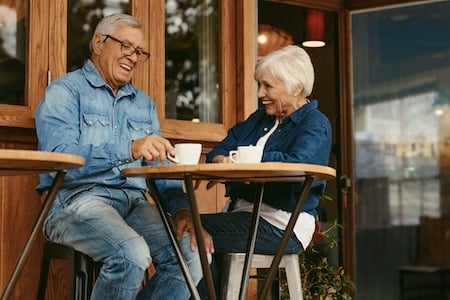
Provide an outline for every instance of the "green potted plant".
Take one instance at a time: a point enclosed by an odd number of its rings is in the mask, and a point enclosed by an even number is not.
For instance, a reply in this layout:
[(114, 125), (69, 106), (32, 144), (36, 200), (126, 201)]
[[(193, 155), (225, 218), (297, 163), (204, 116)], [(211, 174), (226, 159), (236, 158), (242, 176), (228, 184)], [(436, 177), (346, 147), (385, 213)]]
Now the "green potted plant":
[(330, 263), (328, 255), (329, 250), (337, 246), (338, 244), (337, 238), (331, 233), (340, 226), (336, 221), (329, 226), (325, 230), (321, 231), (319, 225), (312, 242), (310, 246), (300, 255), (300, 264), (302, 280), (302, 287), (305, 300), (348, 300), (352, 298), (347, 292), (355, 288), (353, 283), (345, 272), (343, 267)]
[[(348, 292), (355, 289), (354, 284), (345, 272), (343, 266), (338, 266), (334, 263), (330, 262), (330, 250), (338, 246), (338, 240), (336, 232), (341, 226), (337, 221), (327, 225), (325, 229), (322, 229), (319, 221), (316, 221), (316, 229), (312, 241), (308, 248), (300, 255), (300, 265), (304, 300), (351, 300), (351, 296)], [(283, 278), (280, 278), (281, 294), (281, 299), (289, 299), (287, 283)], [(331, 198), (323, 195), (321, 200), (330, 200)]]
[[(342, 227), (336, 220), (332, 223), (323, 223), (323, 227), (317, 216), (316, 227), (311, 243), (299, 256), (300, 262), (300, 267), (303, 295), (304, 300), (351, 300), (352, 298), (349, 293), (355, 289), (354, 283), (345, 272), (344, 268), (337, 263), (337, 258), (333, 258), (333, 249), (338, 246), (338, 239), (337, 230)], [(280, 299), (290, 300), (286, 278), (286, 274), (280, 269), (279, 277)], [(332, 197), (325, 195), (321, 195), (321, 201), (332, 201)]]

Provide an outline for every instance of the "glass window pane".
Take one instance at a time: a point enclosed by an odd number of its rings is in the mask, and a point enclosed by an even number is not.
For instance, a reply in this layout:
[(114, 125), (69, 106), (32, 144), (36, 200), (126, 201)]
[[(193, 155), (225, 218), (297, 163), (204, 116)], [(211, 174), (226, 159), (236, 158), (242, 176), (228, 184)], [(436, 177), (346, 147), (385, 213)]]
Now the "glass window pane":
[(129, 1), (127, 0), (108, 0), (104, 1), (86, 0), (68, 0), (68, 48), (67, 70), (71, 71), (81, 67), (90, 56), (89, 48), (88, 46), (93, 33), (97, 24), (102, 17), (115, 13), (128, 13)]
[(26, 28), (28, 12), (27, 1), (22, 0), (12, 1), (14, 0), (6, 1), (0, 0), (0, 103), (6, 104), (25, 105), (24, 92), (25, 87), (26, 33)]
[[(358, 298), (389, 299), (399, 299), (398, 267), (404, 265), (415, 265), (418, 257), (416, 250), (420, 246), (417, 231), (422, 216), (438, 217), (450, 217), (450, 207), (448, 197), (450, 190), (450, 80), (450, 20), (450, 1), (437, 1), (420, 4), (369, 11), (357, 12), (352, 15), (353, 63), (355, 166), (358, 198), (357, 211), (357, 265)], [(436, 294), (421, 294), (421, 299), (433, 299)]]
[(221, 108), (218, 91), (218, 31), (219, 21), (217, 0), (200, 0), (184, 1), (166, 0), (166, 28), (165, 37), (166, 41), (165, 84), (166, 101), (165, 108), (166, 113), (165, 118), (169, 119), (188, 120), (215, 123), (221, 123)]

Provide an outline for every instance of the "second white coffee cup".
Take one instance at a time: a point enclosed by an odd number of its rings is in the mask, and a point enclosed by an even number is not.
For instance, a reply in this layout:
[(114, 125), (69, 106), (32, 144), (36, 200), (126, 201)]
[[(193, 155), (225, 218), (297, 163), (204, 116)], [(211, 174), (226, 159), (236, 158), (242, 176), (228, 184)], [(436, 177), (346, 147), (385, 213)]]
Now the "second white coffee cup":
[(257, 163), (261, 162), (262, 157), (263, 153), (263, 147), (259, 146), (255, 146), (249, 145), (251, 146), (241, 146), (237, 147), (237, 150), (233, 150), (229, 152), (229, 157), (232, 162), (237, 163)]
[(202, 148), (202, 144), (198, 143), (180, 143), (174, 145), (176, 155), (174, 157), (170, 155), (168, 155), (169, 160), (178, 164), (186, 165), (197, 164), (199, 163), (199, 161), (201, 154)]

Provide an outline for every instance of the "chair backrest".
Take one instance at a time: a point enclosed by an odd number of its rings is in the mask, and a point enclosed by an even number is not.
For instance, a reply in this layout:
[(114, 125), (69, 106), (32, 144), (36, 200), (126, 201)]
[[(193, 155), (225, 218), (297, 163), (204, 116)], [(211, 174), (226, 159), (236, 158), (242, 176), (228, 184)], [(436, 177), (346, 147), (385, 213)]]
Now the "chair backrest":
[(423, 216), (420, 219), (418, 242), (419, 242), (418, 249), (418, 259), (417, 264), (421, 266), (429, 266), (433, 267), (450, 266), (450, 218), (438, 218)]

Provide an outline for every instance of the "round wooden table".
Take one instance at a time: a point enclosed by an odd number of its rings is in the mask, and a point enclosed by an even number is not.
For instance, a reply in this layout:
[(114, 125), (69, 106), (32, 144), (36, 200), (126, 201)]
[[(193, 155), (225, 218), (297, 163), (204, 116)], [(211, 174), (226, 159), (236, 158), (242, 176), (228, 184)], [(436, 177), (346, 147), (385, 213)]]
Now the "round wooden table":
[(162, 208), (155, 180), (162, 179), (184, 180), (185, 185), (190, 203), (193, 222), (198, 245), (202, 268), (208, 292), (209, 299), (216, 299), (211, 273), (207, 258), (206, 249), (201, 231), (201, 225), (199, 212), (194, 190), (193, 181), (202, 180), (222, 182), (233, 181), (246, 181), (260, 183), (261, 191), (259, 197), (254, 202), (253, 214), (245, 260), (240, 293), (240, 299), (245, 299), (245, 293), (247, 289), (250, 266), (256, 238), (256, 230), (258, 226), (260, 206), (265, 182), (304, 182), (303, 187), (284, 234), (258, 299), (264, 299), (269, 290), (280, 262), (286, 245), (292, 233), (296, 221), (314, 180), (330, 180), (336, 177), (336, 170), (328, 166), (294, 163), (265, 162), (252, 164), (241, 163), (230, 164), (226, 163), (189, 165), (171, 165), (148, 166), (126, 169), (121, 172), (125, 176), (147, 176), (149, 186), (172, 241), (174, 247), (193, 296), (197, 294), (189, 276), (185, 262), (170, 226), (165, 213)]
[(19, 276), (25, 264), (31, 250), (32, 245), (40, 231), (46, 216), (55, 198), (57, 192), (63, 181), (66, 174), (67, 170), (80, 167), (84, 165), (84, 159), (80, 156), (61, 153), (30, 150), (0, 149), (0, 176), (9, 176), (26, 175), (52, 172), (56, 172), (53, 183), (48, 192), (31, 232), (21, 253), (1, 297), (2, 300), (10, 299), (12, 293)]

